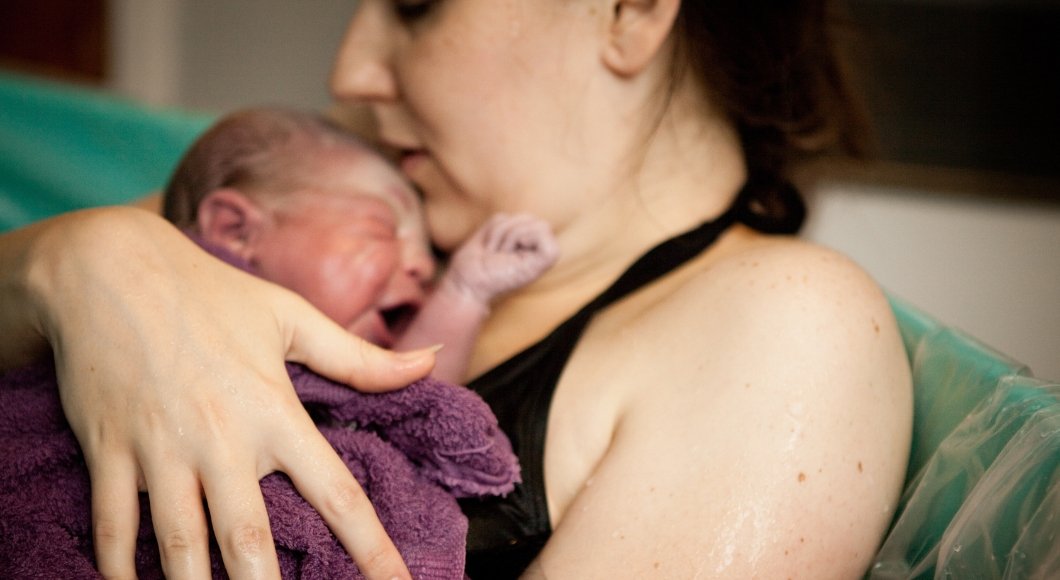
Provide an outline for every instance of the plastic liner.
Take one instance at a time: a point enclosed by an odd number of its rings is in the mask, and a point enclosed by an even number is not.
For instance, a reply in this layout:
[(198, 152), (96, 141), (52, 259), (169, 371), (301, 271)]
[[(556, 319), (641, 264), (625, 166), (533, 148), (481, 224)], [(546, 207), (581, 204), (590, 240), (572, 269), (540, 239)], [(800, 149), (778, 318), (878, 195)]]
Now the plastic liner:
[(866, 577), (871, 579), (926, 578), (1060, 578), (1060, 384), (1034, 379), (1025, 368), (956, 330), (943, 328), (905, 304), (892, 301), (912, 360), (915, 390), (914, 443), (907, 482), (894, 523)]

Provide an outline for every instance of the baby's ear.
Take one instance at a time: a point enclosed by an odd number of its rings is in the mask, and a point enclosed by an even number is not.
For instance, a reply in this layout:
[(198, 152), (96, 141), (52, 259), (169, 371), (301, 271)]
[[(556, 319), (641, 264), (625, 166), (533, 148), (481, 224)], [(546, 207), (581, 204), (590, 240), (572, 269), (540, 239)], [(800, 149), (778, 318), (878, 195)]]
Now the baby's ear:
[(264, 214), (262, 209), (242, 192), (231, 188), (223, 188), (212, 191), (203, 199), (198, 208), (197, 221), (200, 232), (206, 243), (223, 249), (244, 260), (250, 260), (252, 249), (252, 243), (264, 225)]

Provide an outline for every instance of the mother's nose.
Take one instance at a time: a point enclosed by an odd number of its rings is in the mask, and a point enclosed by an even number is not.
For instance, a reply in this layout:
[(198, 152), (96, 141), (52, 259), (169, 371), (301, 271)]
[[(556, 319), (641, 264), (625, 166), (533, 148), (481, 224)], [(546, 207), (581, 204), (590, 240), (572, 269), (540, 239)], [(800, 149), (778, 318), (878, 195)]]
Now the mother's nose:
[(376, 101), (396, 98), (397, 86), (390, 66), (391, 40), (394, 35), (387, 32), (390, 16), (387, 11), (386, 3), (378, 0), (362, 0), (354, 12), (343, 41), (337, 53), (330, 80), (331, 92), (336, 100)]

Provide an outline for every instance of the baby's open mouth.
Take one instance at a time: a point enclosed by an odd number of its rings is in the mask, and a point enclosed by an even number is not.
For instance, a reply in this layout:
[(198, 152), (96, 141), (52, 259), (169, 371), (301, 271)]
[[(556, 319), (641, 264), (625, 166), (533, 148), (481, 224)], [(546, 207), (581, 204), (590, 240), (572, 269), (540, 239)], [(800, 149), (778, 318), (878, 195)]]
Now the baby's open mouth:
[(381, 310), (380, 313), (388, 330), (392, 336), (397, 337), (402, 336), (409, 326), (414, 317), (419, 310), (418, 306), (411, 303), (404, 303)]

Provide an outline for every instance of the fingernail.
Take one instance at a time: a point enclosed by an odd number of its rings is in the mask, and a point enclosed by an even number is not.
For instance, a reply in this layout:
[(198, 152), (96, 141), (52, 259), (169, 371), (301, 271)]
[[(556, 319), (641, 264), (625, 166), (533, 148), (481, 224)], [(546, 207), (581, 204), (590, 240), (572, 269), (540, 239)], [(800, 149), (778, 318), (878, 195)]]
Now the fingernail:
[(431, 346), (407, 352), (399, 353), (399, 358), (406, 360), (414, 360), (422, 358), (428, 354), (434, 354), (440, 351), (444, 346), (444, 344), (440, 343)]

